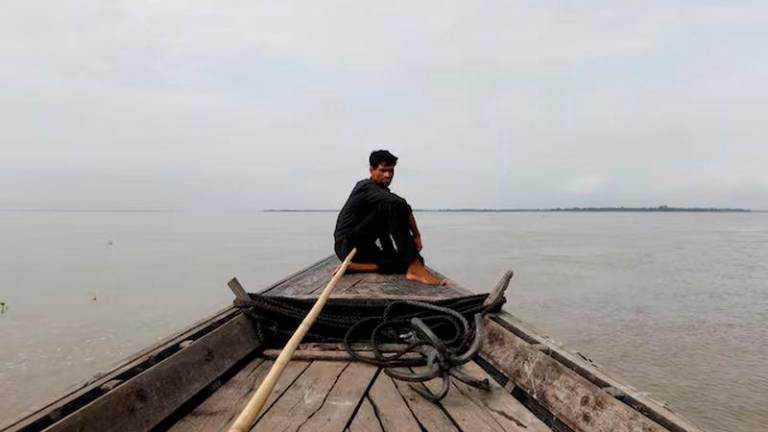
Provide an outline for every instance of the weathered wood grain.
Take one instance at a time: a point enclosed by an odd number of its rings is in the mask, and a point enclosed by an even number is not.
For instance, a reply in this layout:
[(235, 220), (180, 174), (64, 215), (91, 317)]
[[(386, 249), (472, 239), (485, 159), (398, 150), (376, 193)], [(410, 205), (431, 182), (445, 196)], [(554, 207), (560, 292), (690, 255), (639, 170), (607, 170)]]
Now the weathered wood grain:
[(660, 432), (666, 429), (621, 402), (541, 351), (533, 348), (529, 344), (490, 319), (486, 319), (484, 323), (486, 332), (481, 351), (481, 357), (508, 377), (518, 386), (565, 424), (575, 431), (592, 432), (596, 431), (627, 432)]
[[(431, 301), (448, 299), (466, 296), (468, 292), (455, 289), (450, 286), (431, 286), (408, 281), (405, 280), (403, 275), (385, 275), (393, 279), (384, 283), (367, 283), (366, 279), (375, 274), (364, 274), (359, 282), (355, 284), (353, 289), (349, 289), (345, 291), (334, 292), (331, 297), (339, 299), (361, 298), (380, 299), (403, 300)], [(298, 298), (309, 299), (317, 297), (317, 294), (294, 294)]]
[(385, 282), (368, 282), (369, 274), (366, 274), (364, 279), (355, 286), (357, 296), (364, 296), (388, 298), (420, 298), (433, 300), (458, 297), (463, 296), (468, 294), (468, 292), (450, 283), (445, 286), (439, 286), (427, 285), (407, 280), (403, 275), (386, 275), (387, 279)]
[(240, 315), (189, 346), (173, 355), (52, 426), (46, 431), (148, 431), (172, 413), (193, 396), (258, 347), (261, 342), (258, 338), (249, 319)]
[[(344, 343), (322, 342), (310, 342), (308, 343), (303, 343), (298, 346), (298, 350), (305, 351), (346, 351), (346, 347)], [(387, 343), (378, 345), (378, 349), (383, 352), (388, 352), (399, 351), (407, 347), (407, 344), (399, 344)], [(350, 348), (357, 352), (368, 352), (372, 351), (372, 346), (368, 343), (351, 343)]]
[[(327, 351), (305, 350), (295, 350), (291, 357), (291, 361), (301, 360), (304, 361), (348, 361), (353, 360), (352, 356), (346, 351)], [(265, 358), (272, 360), (276, 359), (282, 351), (281, 349), (270, 349), (263, 351), (262, 356)]]
[(231, 378), (185, 416), (172, 425), (168, 430), (173, 432), (190, 431), (220, 430), (222, 424), (226, 424), (229, 413), (227, 409), (222, 409), (222, 401), (232, 401), (236, 403), (243, 391), (241, 387), (247, 386), (251, 377), (258, 376), (262, 370), (268, 367), (263, 358), (256, 358), (243, 367), (236, 375)]
[[(264, 294), (278, 296), (287, 296), (306, 295), (323, 288), (331, 278), (333, 271), (341, 262), (334, 256), (329, 256), (310, 267), (300, 272), (280, 283), (263, 292)], [(315, 297), (320, 293), (318, 292)]]
[(350, 426), (347, 430), (350, 432), (383, 432), (381, 424), (371, 404), (370, 400), (366, 396), (363, 400)]
[[(240, 412), (273, 365), (273, 361), (266, 361), (262, 358), (257, 358), (244, 367), (233, 377), (186, 416), (180, 420), (169, 429), (170, 432), (193, 432), (226, 431)], [(267, 412), (271, 406), (308, 366), (309, 362), (293, 361), (286, 367), (266, 403), (263, 411)]]
[(458, 391), (462, 393), (470, 400), (487, 411), (505, 431), (521, 432), (525, 431), (536, 432), (551, 432), (551, 429), (547, 426), (532, 413), (508, 392), (497, 383), (479, 366), (475, 362), (470, 362), (463, 367), (464, 372), (479, 379), (487, 378), (491, 385), (491, 390), (487, 391), (472, 387), (457, 380), (453, 380), (454, 387), (449, 391)]
[[(311, 350), (296, 350), (291, 357), (292, 361), (298, 360), (311, 361), (349, 361), (356, 360), (346, 351), (333, 351)], [(282, 350), (278, 349), (263, 350), (262, 356), (269, 359), (276, 359), (280, 354)], [(419, 359), (423, 358), (419, 353), (407, 353), (399, 357), (404, 360), (411, 359)], [(373, 357), (372, 353), (366, 354), (360, 353), (368, 357)]]
[[(413, 414), (424, 429), (429, 432), (458, 432), (459, 430), (452, 420), (448, 416), (442, 407), (426, 400), (412, 389), (409, 384), (401, 381), (393, 380), (396, 387)], [(417, 385), (422, 386), (422, 384)]]
[(496, 322), (522, 339), (537, 345), (542, 350), (556, 360), (599, 387), (603, 388), (606, 392), (628, 404), (654, 421), (673, 432), (703, 432), (700, 428), (687, 419), (672, 411), (662, 403), (620, 382), (604, 373), (593, 363), (564, 349), (561, 345), (538, 330), (508, 313), (503, 312), (491, 318)]
[(316, 412), (321, 408), (329, 392), (333, 387), (340, 375), (348, 366), (349, 362), (313, 362), (272, 406), (269, 410), (265, 412), (255, 425), (255, 430), (272, 432), (283, 431), (296, 431)]
[(377, 367), (365, 363), (353, 362), (344, 370), (319, 409), (312, 414), (304, 424), (299, 427), (298, 431), (315, 432), (332, 432), (341, 431), (351, 420), (361, 401), (378, 371)]
[[(343, 278), (339, 282), (339, 283), (334, 291), (334, 294), (353, 294), (357, 293), (355, 286), (365, 279), (367, 275), (364, 273), (348, 273), (350, 274), (345, 274)], [(317, 294), (318, 290), (314, 290), (311, 294)]]
[(369, 397), (371, 402), (384, 430), (388, 432), (421, 432), (421, 428), (410, 409), (403, 399), (390, 377), (384, 373), (380, 373), (369, 391)]
[(244, 302), (250, 301), (250, 297), (237, 279), (238, 278), (233, 278), (228, 282), (228, 286), (235, 296), (237, 300)]
[[(405, 279), (404, 275), (385, 275), (374, 273), (352, 273), (342, 277), (331, 298), (357, 298), (361, 297), (393, 299), (430, 300), (452, 298), (466, 295), (470, 292), (449, 280), (447, 286), (430, 286), (411, 281)], [(335, 256), (330, 256), (322, 260), (263, 291), (264, 294), (275, 296), (289, 296), (301, 298), (316, 298), (322, 288), (330, 278), (339, 261)]]
[(510, 281), (514, 274), (511, 270), (507, 270), (503, 275), (493, 290), (489, 295), (483, 305), (485, 306), (498, 305), (500, 306), (505, 300), (505, 294), (509, 286)]
[[(462, 431), (493, 432), (504, 432), (505, 428), (494, 419), (486, 409), (477, 405), (468, 397), (463, 393), (451, 388), (446, 396), (439, 402), (447, 414)], [(426, 387), (430, 389), (433, 393), (438, 393), (442, 382), (439, 378), (425, 383)]]
[[(274, 283), (268, 287), (258, 292), (261, 294), (280, 296), (279, 292), (292, 280), (300, 278), (304, 275), (311, 272), (320, 267), (330, 265), (330, 263), (340, 264), (340, 261), (333, 254), (317, 261), (309, 266), (294, 273)], [(276, 293), (272, 291), (278, 291)]]

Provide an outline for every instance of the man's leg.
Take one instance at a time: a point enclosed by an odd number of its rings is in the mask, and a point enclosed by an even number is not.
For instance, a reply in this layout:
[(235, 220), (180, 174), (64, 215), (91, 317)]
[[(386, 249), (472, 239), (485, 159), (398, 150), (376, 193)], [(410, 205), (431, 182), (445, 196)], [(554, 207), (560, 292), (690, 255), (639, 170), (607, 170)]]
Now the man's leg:
[[(423, 259), (418, 252), (410, 231), (410, 208), (404, 204), (395, 202), (381, 204), (353, 230), (346, 240), (336, 245), (336, 252), (338, 257), (343, 260), (354, 244), (359, 250), (347, 270), (351, 272), (377, 272), (385, 274), (398, 273), (404, 273), (407, 279), (427, 284), (443, 284), (443, 280), (432, 275), (423, 265)], [(377, 240), (381, 243), (381, 248), (375, 244)]]
[(338, 241), (335, 245), (336, 256), (343, 261), (349, 253), (353, 247), (357, 247), (357, 252), (347, 268), (347, 272), (380, 272), (381, 270), (379, 263), (382, 258), (382, 250), (377, 247), (375, 243), (379, 235), (380, 227), (384, 225), (379, 214), (373, 211), (369, 216), (364, 219), (345, 239)]
[[(372, 260), (368, 260), (358, 252), (353, 259), (349, 264), (346, 271), (347, 273), (364, 272), (379, 272), (379, 266)], [(351, 250), (344, 249), (343, 251), (337, 250), (337, 256), (340, 260), (344, 260)], [(333, 273), (334, 274), (338, 271), (341, 266), (340, 265), (336, 267)], [(359, 262), (353, 261), (356, 259), (360, 259), (361, 255), (363, 259)]]
[(431, 285), (444, 284), (444, 280), (437, 277), (427, 270), (423, 263), (423, 258), (420, 256), (410, 230), (410, 208), (406, 205), (394, 202), (380, 205), (379, 210), (386, 218), (386, 230), (388, 234), (386, 239), (381, 239), (382, 243), (390, 241), (394, 243), (394, 255), (389, 255), (391, 259), (382, 261), (381, 266), (386, 267), (393, 273), (404, 273), (407, 279)]

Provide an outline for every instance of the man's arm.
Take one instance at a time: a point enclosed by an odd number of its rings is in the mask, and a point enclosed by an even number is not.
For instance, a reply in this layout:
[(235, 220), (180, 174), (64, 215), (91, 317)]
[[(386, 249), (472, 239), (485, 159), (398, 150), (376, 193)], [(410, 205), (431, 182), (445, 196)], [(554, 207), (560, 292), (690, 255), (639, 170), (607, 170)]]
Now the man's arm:
[(413, 237), (414, 241), (417, 251), (421, 251), (423, 246), (419, 230), (418, 229), (414, 215), (411, 213), (409, 217), (410, 230)]

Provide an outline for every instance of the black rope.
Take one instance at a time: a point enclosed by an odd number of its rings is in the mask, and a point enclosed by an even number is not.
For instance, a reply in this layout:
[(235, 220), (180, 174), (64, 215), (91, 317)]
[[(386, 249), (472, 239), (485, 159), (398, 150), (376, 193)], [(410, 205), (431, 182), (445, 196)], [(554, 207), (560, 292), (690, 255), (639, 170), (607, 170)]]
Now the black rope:
[[(441, 377), (443, 381), (441, 389), (436, 395), (422, 386), (414, 386), (415, 390), (431, 401), (437, 402), (448, 393), (451, 376), (475, 387), (490, 388), (487, 380), (477, 380), (462, 373), (457, 367), (468, 362), (479, 350), (482, 336), (481, 321), (486, 312), (498, 310), (500, 304), (484, 305), (487, 293), (428, 302), (376, 299), (329, 299), (304, 340), (342, 342), (353, 359), (382, 367), (387, 374), (396, 379), (418, 383)], [(259, 338), (277, 342), (292, 335), (317, 299), (251, 295), (251, 301), (235, 301), (253, 321)], [(352, 344), (360, 342), (370, 343), (372, 356), (364, 355), (353, 349)], [(385, 344), (403, 345), (401, 349), (385, 352)], [(426, 367), (426, 372), (414, 372), (408, 368)]]
[[(362, 321), (381, 317), (387, 307), (393, 301), (381, 299), (335, 299), (331, 298), (325, 306), (313, 325), (305, 340), (343, 342), (346, 330)], [(251, 294), (251, 301), (236, 300), (234, 304), (252, 312), (249, 316), (255, 321), (262, 320), (278, 323), (275, 335), (279, 341), (281, 336), (291, 335), (301, 322), (313, 305), (316, 299), (312, 298), (299, 298), (270, 296)], [(482, 309), (482, 305), (488, 294), (480, 294), (450, 299), (438, 300), (429, 303), (452, 309), (468, 317), (473, 313)], [(405, 309), (396, 312), (406, 318), (424, 316), (424, 312)]]
[[(463, 314), (449, 307), (414, 301), (394, 301), (387, 306), (380, 317), (370, 317), (353, 325), (346, 333), (344, 339), (345, 348), (354, 359), (384, 368), (385, 373), (396, 379), (418, 383), (428, 381), (439, 377), (443, 379), (440, 391), (436, 394), (421, 386), (413, 386), (414, 390), (435, 403), (445, 397), (450, 387), (451, 376), (472, 386), (489, 389), (488, 380), (478, 380), (464, 374), (457, 368), (471, 360), (479, 350), (481, 342), (481, 325), (482, 317), (487, 310), (482, 304), (464, 310)], [(351, 347), (352, 341), (357, 340), (356, 333), (362, 333), (360, 329), (366, 328), (370, 322), (376, 323), (369, 335), (369, 341), (374, 357), (362, 355)], [(406, 344), (403, 348), (384, 355), (383, 345), (388, 343), (393, 344)], [(427, 366), (426, 372), (414, 372), (410, 370), (398, 370), (398, 368), (410, 368)], [(407, 354), (419, 354), (414, 358), (402, 359)], [(474, 316), (471, 325), (466, 318), (465, 314)]]

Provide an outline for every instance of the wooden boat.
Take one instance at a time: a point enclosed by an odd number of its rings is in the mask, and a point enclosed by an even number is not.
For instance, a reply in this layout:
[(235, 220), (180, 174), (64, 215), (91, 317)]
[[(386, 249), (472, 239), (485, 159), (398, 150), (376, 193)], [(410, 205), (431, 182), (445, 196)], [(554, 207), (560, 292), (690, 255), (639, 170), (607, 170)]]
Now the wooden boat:
[[(421, 386), (436, 392), (436, 381), (412, 385), (392, 378), (378, 367), (355, 359), (340, 343), (310, 342), (302, 344), (276, 385), (253, 431), (563, 431), (692, 432), (701, 430), (660, 403), (604, 374), (584, 357), (569, 352), (508, 313), (501, 311), (482, 318), (482, 342), (478, 354), (462, 367), (465, 374), (490, 380), (489, 390), (481, 390), (454, 380), (445, 398), (434, 404), (417, 393)], [(257, 295), (247, 295), (234, 280), (230, 285), (238, 296), (235, 304), (149, 348), (69, 394), (4, 428), (3, 432), (38, 431), (226, 431), (268, 371), (280, 348), (255, 322), (245, 305)], [(353, 315), (356, 311), (352, 305), (375, 306), (406, 299), (436, 303), (458, 301), (472, 297), (472, 293), (453, 283), (438, 287), (415, 284), (398, 275), (354, 274), (343, 276), (332, 297)], [(311, 302), (329, 279), (338, 259), (330, 256), (260, 292), (259, 297)], [(484, 304), (499, 302), (511, 276), (509, 272)], [(356, 342), (352, 348), (357, 355), (371, 350), (372, 346)]]

